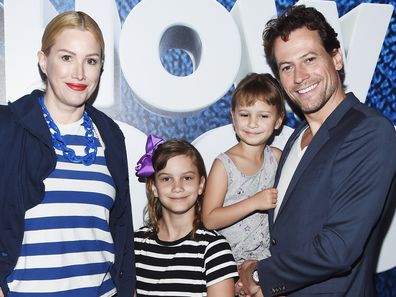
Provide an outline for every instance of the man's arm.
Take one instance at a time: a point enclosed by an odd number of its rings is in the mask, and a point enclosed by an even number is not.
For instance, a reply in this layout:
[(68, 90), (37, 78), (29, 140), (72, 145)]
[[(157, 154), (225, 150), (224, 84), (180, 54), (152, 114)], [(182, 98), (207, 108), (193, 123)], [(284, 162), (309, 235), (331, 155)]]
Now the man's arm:
[[(328, 217), (322, 229), (309, 241), (296, 248), (285, 250), (259, 262), (258, 267), (261, 288), (266, 296), (277, 295), (271, 290), (276, 287), (284, 289), (278, 293), (285, 293), (295, 290), (323, 281), (343, 272), (349, 271), (362, 254), (368, 239), (381, 214), (392, 179), (395, 173), (396, 163), (395, 149), (396, 145), (396, 135), (394, 129), (389, 125), (384, 125), (384, 120), (377, 118), (367, 118), (344, 139), (336, 156), (332, 167), (331, 188), (335, 189), (330, 195), (329, 200)], [(318, 204), (320, 197), (320, 193), (318, 193)]]

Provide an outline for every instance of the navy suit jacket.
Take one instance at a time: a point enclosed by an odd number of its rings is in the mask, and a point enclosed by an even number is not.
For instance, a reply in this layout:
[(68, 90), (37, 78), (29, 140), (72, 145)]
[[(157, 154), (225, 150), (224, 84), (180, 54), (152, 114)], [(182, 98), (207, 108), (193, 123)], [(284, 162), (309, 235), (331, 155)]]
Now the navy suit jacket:
[[(376, 266), (376, 248), (378, 247), (379, 225), (396, 171), (396, 134), (393, 125), (378, 112), (359, 102), (353, 94), (349, 93), (344, 100), (324, 122), (310, 143), (291, 180), (274, 223), (272, 210), (270, 214), (271, 248), (272, 257), (259, 261), (258, 266), (261, 287), (265, 297), (281, 295), (294, 296), (342, 296), (355, 297), (374, 296), (373, 277)], [(280, 161), (276, 179), (277, 184), (284, 163), (294, 142), (306, 126), (306, 124), (295, 130), (286, 145)]]

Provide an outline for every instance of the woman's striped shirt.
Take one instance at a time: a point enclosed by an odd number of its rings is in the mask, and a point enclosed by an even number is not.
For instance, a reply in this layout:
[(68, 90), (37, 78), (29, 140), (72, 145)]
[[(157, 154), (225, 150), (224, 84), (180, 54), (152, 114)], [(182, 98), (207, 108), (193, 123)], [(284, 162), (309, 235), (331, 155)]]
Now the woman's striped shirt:
[[(44, 180), (45, 188), (45, 195), (43, 201), (38, 205), (28, 210), (25, 215), (25, 227), (24, 236), (19, 258), (12, 274), (7, 277), (10, 297), (36, 297), (41, 296), (54, 297), (85, 296), (83, 297), (113, 296), (116, 292), (115, 286), (110, 276), (109, 270), (114, 262), (114, 250), (113, 241), (109, 227), (109, 213), (115, 199), (115, 186), (106, 164), (103, 147), (96, 129), (95, 134), (98, 145), (98, 151), (94, 164), (88, 166), (71, 162), (64, 158), (61, 151), (56, 150), (57, 162), (55, 170)], [(85, 155), (84, 149), (86, 144), (85, 129), (81, 126), (82, 120), (75, 123), (58, 126), (67, 145), (75, 150), (77, 156)]]
[(209, 231), (202, 229), (197, 230), (193, 240), (190, 234), (185, 237), (173, 242), (167, 242), (159, 240), (156, 234), (151, 233), (147, 227), (141, 227), (135, 234), (135, 248), (137, 283), (137, 296), (207, 296), (207, 287), (215, 284), (229, 278), (235, 278), (238, 276), (237, 269), (230, 247), (226, 239), (215, 231)]

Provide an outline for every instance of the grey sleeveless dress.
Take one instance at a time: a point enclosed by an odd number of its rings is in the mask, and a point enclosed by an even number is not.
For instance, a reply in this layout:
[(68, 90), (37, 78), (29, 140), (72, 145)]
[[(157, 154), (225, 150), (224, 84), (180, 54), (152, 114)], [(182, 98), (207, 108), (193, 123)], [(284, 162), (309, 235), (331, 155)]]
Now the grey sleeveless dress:
[[(269, 225), (267, 212), (264, 211), (260, 212), (256, 212), (230, 226), (218, 231), (229, 241), (233, 254), (238, 265), (247, 259), (254, 259), (259, 260), (270, 256), (269, 247)], [(231, 159), (225, 153), (221, 153), (216, 159), (219, 159), (223, 164), (226, 170), (228, 177), (228, 187), (223, 206), (231, 205), (243, 200), (253, 195), (262, 190), (273, 186), (277, 167), (277, 162), (270, 147), (266, 146), (264, 150), (264, 161), (262, 166), (258, 172), (254, 175), (247, 175), (240, 172)]]

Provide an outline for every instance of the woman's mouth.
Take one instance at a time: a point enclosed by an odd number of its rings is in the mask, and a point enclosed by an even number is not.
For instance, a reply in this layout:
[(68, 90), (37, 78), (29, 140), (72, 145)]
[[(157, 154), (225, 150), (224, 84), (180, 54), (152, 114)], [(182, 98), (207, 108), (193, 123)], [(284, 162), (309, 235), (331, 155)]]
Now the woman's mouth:
[(87, 87), (87, 85), (86, 84), (72, 83), (66, 83), (67, 86), (73, 90), (78, 91), (82, 91), (86, 89)]

